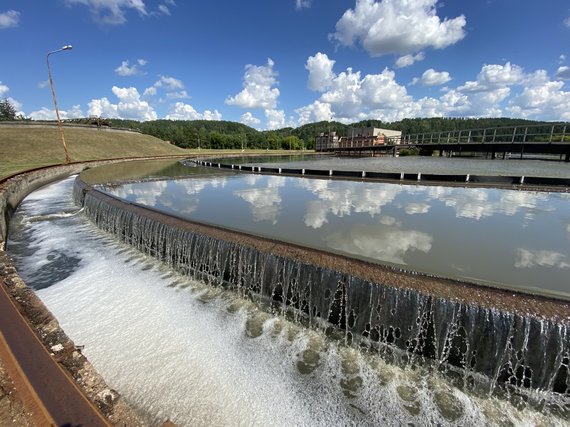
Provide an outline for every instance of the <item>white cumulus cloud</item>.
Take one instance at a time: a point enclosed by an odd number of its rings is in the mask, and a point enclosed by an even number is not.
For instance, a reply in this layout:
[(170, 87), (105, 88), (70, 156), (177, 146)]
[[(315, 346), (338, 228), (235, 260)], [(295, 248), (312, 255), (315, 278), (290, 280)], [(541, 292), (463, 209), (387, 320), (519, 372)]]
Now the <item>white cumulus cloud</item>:
[[(28, 117), (34, 120), (57, 120), (57, 115), (55, 110), (51, 110), (43, 106), (40, 110), (34, 111), (29, 114)], [(75, 105), (69, 110), (59, 110), (60, 118), (63, 120), (86, 117), (85, 116), (79, 105)]]
[[(324, 55), (319, 58), (321, 63), (328, 64), (326, 68), (306, 67), (310, 74), (314, 69), (327, 70), (326, 84), (314, 86), (320, 88), (318, 98), (311, 103), (296, 109), (297, 121), (299, 125), (322, 120), (334, 120), (344, 123), (351, 123), (362, 120), (375, 119), (390, 122), (414, 117), (519, 117), (540, 120), (570, 120), (570, 92), (565, 89), (566, 66), (560, 66), (554, 81), (545, 70), (537, 70), (527, 73), (518, 65), (507, 62), (503, 64), (484, 64), (474, 79), (465, 82), (455, 87), (445, 87), (439, 96), (429, 96), (418, 99), (411, 96), (404, 85), (398, 83), (395, 72), (387, 68), (380, 73), (364, 75), (359, 71), (348, 68), (344, 72), (335, 73), (333, 60)], [(448, 72), (429, 69), (419, 78), (415, 78), (411, 84), (420, 83), (427, 86), (446, 83), (452, 79)], [(316, 55), (309, 58), (317, 58), (320, 56)]]
[(8, 10), (8, 11), (1, 13), (0, 14), (0, 30), (8, 28), (17, 27), (19, 23), (20, 17), (20, 12), (13, 10)]
[(161, 76), (159, 80), (156, 82), (154, 86), (158, 88), (164, 88), (168, 90), (176, 90), (183, 89), (184, 85), (180, 80), (173, 77), (165, 76)]
[(245, 112), (241, 117), (240, 122), (246, 125), (254, 127), (260, 124), (262, 122), (257, 118), (250, 112)]
[(334, 78), (333, 68), (335, 61), (328, 58), (326, 54), (319, 52), (314, 56), (310, 56), (307, 61), (305, 67), (309, 71), (308, 82), (308, 88), (314, 91), (322, 91), (330, 87)]
[(557, 71), (556, 73), (556, 77), (565, 80), (570, 79), (570, 67), (566, 66), (560, 66)]
[(88, 7), (94, 20), (99, 23), (105, 25), (120, 25), (128, 21), (125, 16), (125, 11), (131, 9), (136, 11), (143, 16), (148, 14), (146, 8), (144, 1), (140, 0), (65, 0), (66, 4), (71, 6), (77, 4), (83, 5)]
[(190, 97), (185, 89), (185, 87), (181, 80), (170, 76), (160, 76), (159, 80), (156, 81), (152, 86), (145, 89), (143, 93), (143, 97), (151, 97), (157, 94), (159, 89), (166, 91), (166, 97), (169, 99), (186, 99), (190, 98)]
[(274, 62), (269, 58), (266, 66), (258, 66), (250, 64), (246, 65), (243, 80), (243, 90), (233, 97), (229, 97), (224, 101), (228, 105), (234, 105), (243, 108), (255, 108), (274, 109), (277, 104), (277, 99), (280, 94), (279, 89), (273, 86), (277, 85), (277, 74), (274, 68)]
[(512, 65), (509, 61), (504, 65), (496, 64), (484, 65), (477, 77), (476, 81), (468, 81), (462, 86), (458, 88), (458, 90), (468, 92), (487, 91), (506, 86), (522, 83), (525, 77), (523, 69), (516, 65)]
[(222, 114), (216, 110), (213, 111), (207, 110), (206, 109), (202, 115), (204, 120), (221, 120), (222, 118)]
[(566, 121), (570, 120), (570, 92), (564, 90), (564, 81), (548, 81), (542, 83), (526, 85), (521, 94), (515, 97), (510, 101), (507, 109), (513, 116), (531, 119), (544, 120), (560, 119)]
[(318, 100), (307, 106), (296, 109), (295, 112), (299, 115), (298, 124), (301, 125), (314, 122), (325, 121), (329, 121), (333, 118), (333, 113), (331, 108), (331, 104), (324, 102), (318, 101)]
[(169, 9), (166, 5), (162, 4), (158, 6), (158, 8), (159, 12), (165, 15), (169, 15), (170, 16), (171, 14)]
[(138, 59), (136, 63), (130, 66), (128, 60), (122, 61), (121, 65), (115, 69), (116, 73), (121, 76), (128, 76), (144, 74), (140, 67), (146, 65), (147, 61), (143, 59)]
[(455, 115), (461, 115), (475, 117), (493, 117), (505, 115), (503, 102), (511, 95), (511, 88), (531, 82), (541, 82), (548, 81), (546, 74), (538, 71), (533, 74), (525, 74), (520, 66), (508, 62), (504, 64), (487, 64), (483, 65), (475, 80), (468, 81), (454, 89), (450, 90), (440, 98), (444, 106), (443, 112)]
[(143, 92), (143, 97), (151, 97), (156, 95), (157, 93), (157, 88), (153, 86), (152, 86), (148, 88)]
[[(363, 77), (360, 71), (354, 71), (351, 67), (337, 74), (333, 72), (332, 67), (335, 63), (323, 54), (318, 62), (329, 64), (325, 67), (316, 67), (320, 70), (327, 69), (327, 84), (320, 85), (320, 98), (311, 104), (295, 110), (299, 117), (298, 122), (302, 124), (312, 121), (330, 120), (334, 119), (346, 123), (366, 119), (371, 116), (377, 119), (389, 121), (397, 120), (400, 114), (405, 115), (406, 111), (402, 109), (411, 99), (404, 86), (398, 84), (395, 79), (395, 73), (387, 68), (378, 74), (369, 74)], [(307, 67), (310, 73), (314, 72), (315, 67)], [(319, 58), (318, 54), (310, 58)]]
[(398, 84), (395, 79), (395, 72), (386, 68), (379, 74), (374, 74), (366, 75), (361, 82), (361, 87), (362, 99), (367, 107), (372, 108), (396, 109), (404, 102), (410, 99), (404, 86)]
[(402, 68), (410, 66), (417, 62), (422, 61), (425, 59), (425, 55), (422, 51), (414, 55), (413, 54), (409, 54), (402, 56), (398, 58), (397, 59), (395, 63), (396, 68)]
[(466, 18), (462, 15), (452, 19), (446, 18), (442, 20), (437, 14), (436, 5), (439, 0), (418, 0), (412, 1), (390, 0), (357, 0), (354, 9), (347, 10), (336, 25), (336, 32), (330, 36), (342, 45), (351, 46), (358, 40), (371, 56), (379, 56), (387, 54), (404, 54), (417, 52), (429, 47), (440, 49), (456, 43), (465, 37)]
[(450, 81), (451, 77), (449, 73), (445, 71), (441, 72), (436, 71), (433, 69), (427, 69), (423, 74), (420, 80), (421, 84), (425, 86), (435, 86), (444, 84)]
[(170, 99), (187, 99), (190, 97), (189, 96), (186, 90), (181, 90), (183, 91), (170, 92), (166, 94), (167, 98)]
[(305, 8), (310, 8), (312, 4), (312, 0), (295, 0), (297, 10), (301, 10)]
[(120, 88), (113, 85), (112, 92), (120, 101), (116, 104), (111, 103), (106, 97), (99, 99), (93, 99), (88, 103), (89, 109), (89, 115), (94, 115), (104, 117), (137, 120), (145, 121), (157, 119), (157, 114), (147, 101), (142, 100), (140, 95), (137, 89), (133, 87), (125, 88)]
[(8, 86), (4, 84), (0, 81), (0, 97), (4, 97), (6, 93), (10, 92), (9, 91), (9, 87)]
[(7, 99), (10, 104), (15, 108), (16, 112), (16, 116), (21, 116), (25, 117), (25, 113), (22, 110), (23, 104), (15, 99), (11, 97), (8, 97)]
[(203, 114), (196, 111), (194, 107), (188, 104), (181, 102), (176, 102), (171, 108), (169, 114), (165, 116), (165, 119), (170, 120), (222, 120), (222, 115), (217, 110), (211, 111), (206, 109)]
[(283, 110), (269, 109), (265, 109), (265, 115), (267, 120), (266, 124), (266, 128), (270, 130), (279, 129), (285, 127), (285, 113)]
[(360, 71), (353, 72), (352, 68), (348, 68), (346, 72), (342, 72), (335, 76), (330, 89), (322, 94), (321, 101), (332, 105), (335, 111), (335, 115), (343, 117), (355, 116), (360, 111), (362, 102), (362, 94), (361, 89), (362, 81)]
[(167, 0), (163, 3), (158, 5), (157, 8), (158, 12), (153, 12), (153, 15), (162, 15), (171, 16), (170, 6), (171, 7), (177, 6), (174, 0)]

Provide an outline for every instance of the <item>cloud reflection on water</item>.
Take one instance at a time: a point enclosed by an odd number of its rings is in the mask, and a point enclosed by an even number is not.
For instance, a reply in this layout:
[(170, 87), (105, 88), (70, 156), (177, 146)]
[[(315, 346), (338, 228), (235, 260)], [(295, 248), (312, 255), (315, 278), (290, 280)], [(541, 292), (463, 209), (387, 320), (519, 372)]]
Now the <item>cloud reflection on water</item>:
[(383, 185), (377, 186), (356, 186), (352, 183), (341, 183), (334, 181), (302, 179), (297, 182), (297, 186), (314, 194), (318, 199), (306, 202), (306, 212), (304, 220), (306, 226), (316, 229), (321, 227), (328, 222), (327, 215), (331, 214), (338, 217), (348, 216), (354, 213), (366, 213), (373, 217), (381, 213), (382, 207), (392, 202), (402, 190), (402, 187), (394, 185), (387, 186)]
[(445, 205), (454, 209), (457, 218), (466, 218), (479, 220), (499, 214), (508, 216), (512, 216), (523, 210), (525, 214), (525, 219), (533, 220), (537, 212), (545, 212), (552, 211), (552, 207), (545, 205), (548, 200), (548, 193), (536, 193), (519, 191), (472, 188), (430, 187), (425, 190), (427, 200), (438, 200), (444, 203)]
[[(278, 176), (267, 177), (267, 186), (264, 188), (259, 187), (233, 191), (233, 195), (249, 203), (254, 222), (267, 221), (277, 225), (277, 219), (280, 213), (282, 205), (282, 199), (280, 195), (280, 188), (284, 186), (287, 178)], [(255, 176), (255, 179), (246, 179), (247, 184), (251, 186), (256, 186), (261, 176)], [(249, 175), (249, 177), (254, 177), (254, 175)]]
[(424, 232), (413, 230), (401, 230), (392, 226), (358, 224), (346, 231), (341, 231), (333, 233), (326, 237), (325, 240), (333, 249), (348, 253), (366, 257), (372, 259), (385, 261), (400, 264), (406, 264), (404, 258), (407, 253), (414, 251), (429, 252), (432, 246), (432, 236)]
[(113, 187), (110, 192), (116, 196), (134, 203), (152, 207), (162, 207), (174, 212), (190, 214), (196, 210), (199, 204), (200, 200), (198, 196), (207, 188), (224, 188), (227, 182), (227, 177), (212, 177), (210, 178), (199, 178), (172, 180), (161, 180), (138, 183), (125, 184)]
[(146, 182), (144, 186), (139, 185), (139, 183), (129, 184), (125, 184), (113, 187), (109, 189), (111, 193), (120, 198), (136, 203), (142, 204), (148, 206), (155, 206), (158, 199), (164, 192), (168, 184), (168, 181), (149, 181), (151, 182)]
[(423, 203), (410, 203), (405, 206), (405, 212), (410, 215), (417, 214), (423, 214), (429, 212), (430, 206), (430, 205)]
[(391, 216), (385, 215), (381, 216), (381, 217), (379, 222), (384, 225), (391, 226), (395, 225), (399, 227), (400, 225), (401, 227), (401, 222), (400, 222), (395, 218)]
[(171, 181), (156, 181), (113, 187), (111, 192), (130, 201), (154, 207), (189, 218), (296, 243), (335, 251), (380, 262), (389, 262), (450, 276), (460, 275), (480, 279), (534, 287), (543, 285), (567, 293), (567, 271), (570, 267), (570, 214), (568, 208), (569, 195), (496, 189), (408, 185), (245, 174), (222, 177), (196, 178)]
[(532, 268), (536, 266), (547, 267), (553, 267), (561, 269), (570, 269), (570, 263), (567, 256), (561, 253), (553, 251), (545, 250), (532, 251), (527, 249), (517, 248), (516, 251), (516, 255), (515, 268)]

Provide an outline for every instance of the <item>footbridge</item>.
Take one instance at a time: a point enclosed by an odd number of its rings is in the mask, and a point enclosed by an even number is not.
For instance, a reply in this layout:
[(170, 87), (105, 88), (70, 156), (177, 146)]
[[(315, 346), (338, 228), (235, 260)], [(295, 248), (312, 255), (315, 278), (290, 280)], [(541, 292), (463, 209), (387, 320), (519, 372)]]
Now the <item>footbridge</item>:
[(336, 146), (328, 146), (321, 151), (338, 153), (344, 155), (366, 156), (385, 155), (397, 156), (402, 149), (418, 148), (427, 151), (439, 151), (439, 155), (451, 157), (455, 155), (478, 153), (483, 153), (492, 158), (522, 157), (526, 154), (547, 154), (560, 156), (561, 160), (570, 162), (570, 123), (555, 123), (557, 124), (522, 126), (518, 126), (472, 129), (409, 134), (404, 134), (399, 137), (386, 137), (383, 144), (358, 145), (352, 144), (349, 137)]

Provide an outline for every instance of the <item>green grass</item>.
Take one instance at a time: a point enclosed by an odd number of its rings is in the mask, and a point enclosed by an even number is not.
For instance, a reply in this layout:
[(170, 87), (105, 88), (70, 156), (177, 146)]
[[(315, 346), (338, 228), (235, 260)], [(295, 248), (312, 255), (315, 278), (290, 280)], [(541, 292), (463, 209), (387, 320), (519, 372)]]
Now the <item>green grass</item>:
[[(238, 153), (242, 150), (185, 150), (154, 137), (133, 132), (125, 132), (105, 129), (64, 127), (65, 139), (72, 162), (78, 162), (91, 160), (158, 156), (189, 156), (223, 155)], [(55, 126), (35, 127), (28, 127), (0, 126), (0, 178), (26, 170), (44, 166), (60, 164), (64, 162), (65, 157), (59, 129)], [(246, 150), (247, 154), (267, 154), (266, 150)], [(288, 153), (287, 151), (275, 152), (270, 153)]]

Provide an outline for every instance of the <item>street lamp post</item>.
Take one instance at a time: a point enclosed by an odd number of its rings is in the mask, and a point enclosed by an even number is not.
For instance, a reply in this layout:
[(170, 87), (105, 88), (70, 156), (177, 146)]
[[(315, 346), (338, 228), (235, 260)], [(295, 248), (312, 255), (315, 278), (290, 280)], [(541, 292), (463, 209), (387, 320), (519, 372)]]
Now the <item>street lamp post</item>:
[(66, 45), (61, 48), (54, 51), (48, 53), (46, 57), (46, 61), (48, 70), (49, 81), (53, 98), (59, 129), (61, 135), (61, 139), (65, 154), (65, 164), (72, 162), (68, 152), (65, 140), (64, 133), (57, 104), (55, 92), (52, 79), (50, 66), (49, 61), (49, 56), (58, 52), (72, 49), (72, 45)]

